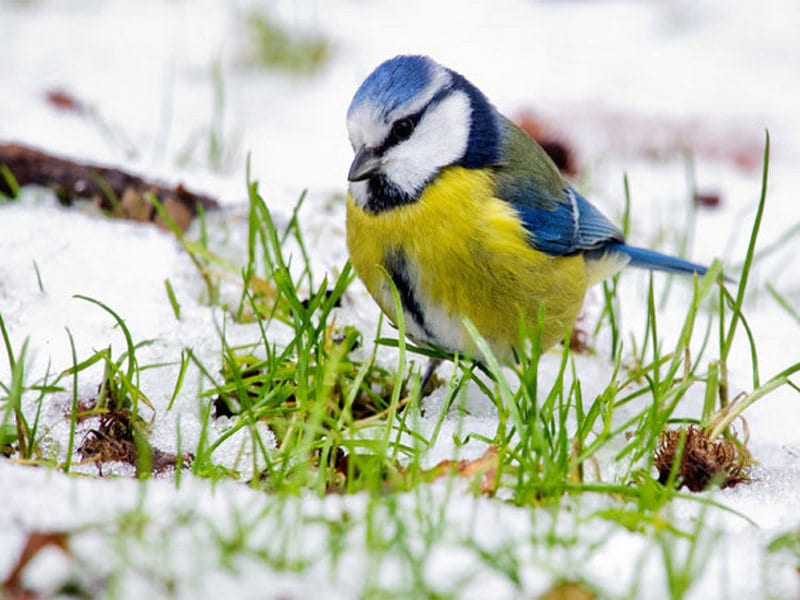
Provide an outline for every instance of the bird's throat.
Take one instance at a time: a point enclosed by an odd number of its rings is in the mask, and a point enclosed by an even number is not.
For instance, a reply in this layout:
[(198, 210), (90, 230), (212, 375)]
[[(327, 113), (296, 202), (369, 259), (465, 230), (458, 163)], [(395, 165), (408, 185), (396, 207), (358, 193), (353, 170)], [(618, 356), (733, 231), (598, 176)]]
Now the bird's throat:
[(412, 195), (405, 191), (383, 174), (379, 174), (367, 180), (364, 192), (365, 196), (362, 205), (365, 211), (372, 214), (377, 214), (416, 202), (419, 199), (419, 195)]

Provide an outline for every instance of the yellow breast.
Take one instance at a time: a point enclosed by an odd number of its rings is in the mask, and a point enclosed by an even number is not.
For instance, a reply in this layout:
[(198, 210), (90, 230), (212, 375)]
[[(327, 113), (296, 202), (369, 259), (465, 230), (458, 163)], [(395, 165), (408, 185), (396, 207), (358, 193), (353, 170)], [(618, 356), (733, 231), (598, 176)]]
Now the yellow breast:
[[(526, 233), (513, 207), (506, 202), (494, 197), (491, 176), (484, 171), (450, 167), (442, 172), (426, 189), (418, 201), (376, 214), (364, 212), (349, 196), (347, 203), (347, 242), (353, 266), (371, 294), (389, 318), (395, 319), (395, 306), (385, 274), (402, 256), (407, 272), (407, 285), (418, 310), (404, 302), (405, 325), (412, 337), (467, 355), (475, 355), (474, 344), (462, 325), (462, 316), (468, 317), (500, 358), (510, 358), (512, 347), (519, 345), (521, 317), (534, 324), (542, 304), (545, 312), (543, 343), (547, 348), (562, 338), (565, 327), (576, 319), (587, 287), (586, 267), (582, 256), (556, 257), (534, 250), (528, 242)], [(421, 313), (425, 323), (419, 323)]]

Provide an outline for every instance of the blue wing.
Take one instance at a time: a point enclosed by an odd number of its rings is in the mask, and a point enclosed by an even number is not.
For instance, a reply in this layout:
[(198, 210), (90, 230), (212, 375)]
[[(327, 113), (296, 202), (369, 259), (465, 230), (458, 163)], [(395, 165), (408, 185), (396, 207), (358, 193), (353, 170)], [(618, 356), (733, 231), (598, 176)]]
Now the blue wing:
[(609, 244), (624, 244), (624, 238), (621, 231), (598, 210), (571, 187), (567, 187), (564, 192), (565, 200), (549, 205), (553, 208), (543, 206), (538, 203), (521, 206), (516, 204), (525, 228), (528, 232), (531, 245), (538, 250), (557, 256), (570, 255), (582, 252), (601, 250)]
[(675, 257), (662, 254), (654, 251), (626, 245), (622, 232), (597, 209), (572, 188), (568, 187), (565, 191), (566, 201), (558, 204), (551, 210), (530, 205), (517, 208), (528, 232), (531, 245), (535, 248), (552, 255), (562, 256), (585, 252), (586, 259), (600, 261), (609, 258), (612, 271), (626, 263), (630, 266), (681, 274), (697, 273), (702, 276), (707, 271), (706, 267)]
[(697, 273), (701, 275), (708, 270), (704, 267), (684, 260), (641, 248), (628, 246), (620, 229), (575, 190), (564, 182), (555, 166), (540, 147), (526, 134), (507, 119), (502, 119), (503, 131), (503, 160), (496, 165), (494, 171), (497, 196), (510, 203), (516, 209), (527, 232), (530, 245), (538, 250), (554, 256), (585, 255), (591, 281), (596, 281), (627, 264), (636, 267), (686, 274)]

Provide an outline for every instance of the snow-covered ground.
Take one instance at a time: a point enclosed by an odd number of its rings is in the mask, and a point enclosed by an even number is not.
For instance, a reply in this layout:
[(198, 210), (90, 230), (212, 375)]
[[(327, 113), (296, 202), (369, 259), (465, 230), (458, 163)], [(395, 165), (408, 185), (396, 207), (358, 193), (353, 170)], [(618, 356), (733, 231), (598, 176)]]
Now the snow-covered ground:
[[(296, 30), (322, 35), (332, 43), (331, 58), (316, 75), (294, 75), (243, 66), (242, 16), (251, 4), (218, 1), (62, 2), (0, 2), (0, 40), (4, 60), (0, 85), (0, 142), (19, 141), (78, 159), (114, 164), (215, 194), (232, 207), (209, 220), (213, 236), (233, 255), (244, 247), (245, 157), (274, 213), (287, 216), (303, 189), (310, 191), (301, 217), (316, 271), (334, 271), (346, 261), (342, 196), (351, 155), (343, 117), (355, 88), (375, 65), (396, 53), (425, 53), (468, 76), (509, 116), (531, 110), (575, 147), (584, 174), (578, 184), (614, 219), (623, 211), (623, 172), (630, 178), (633, 202), (632, 241), (674, 251), (675, 233), (685, 221), (688, 191), (686, 149), (694, 150), (697, 186), (722, 198), (720, 208), (698, 211), (691, 254), (700, 263), (718, 257), (733, 265), (743, 258), (758, 195), (765, 127), (773, 139), (768, 202), (759, 244), (764, 248), (800, 222), (797, 202), (800, 174), (800, 3), (788, 0), (761, 3), (680, 0), (665, 2), (449, 2), (344, 0), (264, 2), (262, 9)], [(70, 561), (55, 549), (41, 554), (25, 574), (27, 584), (46, 593), (76, 572), (114, 596), (355, 597), (372, 581), (403, 594), (406, 572), (388, 560), (376, 565), (360, 542), (372, 515), (361, 496), (302, 497), (276, 505), (268, 495), (233, 482), (182, 481), (79, 478), (0, 459), (0, 580), (10, 571), (30, 530), (73, 531)], [(17, 352), (28, 338), (28, 384), (72, 366), (68, 329), (80, 359), (111, 342), (118, 357), (125, 344), (111, 317), (74, 294), (100, 299), (124, 318), (136, 340), (156, 340), (138, 354), (142, 364), (177, 360), (186, 346), (213, 369), (220, 365), (218, 327), (224, 312), (201, 303), (202, 283), (175, 238), (148, 225), (115, 221), (59, 206), (47, 192), (33, 190), (16, 202), (0, 205), (0, 311)], [(443, 593), (470, 577), (467, 596), (503, 598), (542, 593), (555, 576), (581, 577), (614, 596), (666, 597), (662, 556), (640, 536), (584, 518), (600, 507), (585, 498), (569, 500), (558, 514), (542, 514), (471, 495), (444, 483), (420, 490), (446, 519), (423, 573)], [(704, 573), (690, 592), (692, 598), (800, 597), (796, 555), (764, 552), (776, 535), (800, 528), (800, 394), (785, 386), (746, 411), (756, 468), (754, 483), (709, 495), (758, 524), (711, 508), (704, 514), (714, 543)], [(755, 266), (746, 315), (755, 336), (764, 380), (800, 359), (799, 326), (764, 289), (768, 281), (793, 305), (800, 305), (797, 237)], [(179, 426), (183, 448), (192, 447), (201, 433), (195, 381), (189, 381), (167, 414), (178, 367), (143, 372), (143, 386), (159, 412), (152, 444), (174, 450)], [(623, 332), (642, 330), (645, 314), (644, 275), (632, 272), (622, 278)], [(43, 411), (50, 452), (64, 458), (71, 393)], [(519, 586), (479, 561), (466, 539), (488, 549), (508, 548), (523, 567)], [(370, 331), (379, 312), (356, 283), (337, 317)], [(496, 414), (475, 390), (466, 420), (449, 419), (444, 426), (493, 433)], [(611, 372), (604, 353), (576, 359), (587, 398), (601, 389)], [(752, 389), (748, 347), (740, 342), (731, 357), (732, 394)], [(231, 159), (214, 173), (203, 154), (208, 132), (221, 114), (220, 136)], [(546, 554), (532, 541), (552, 528), (586, 539), (578, 547)], [(51, 90), (64, 90), (94, 109), (93, 117), (55, 110), (44, 98)], [(418, 507), (420, 499), (399, 497), (395, 520), (421, 539), (428, 533), (404, 503)], [(327, 527), (345, 517), (353, 523), (337, 563), (331, 556)], [(669, 342), (683, 320), (685, 306), (676, 301), (660, 310), (660, 327)], [(310, 562), (300, 573), (263, 558), (273, 545), (288, 540), (290, 558)], [(226, 324), (230, 343), (250, 341), (259, 334), (253, 326)], [(443, 434), (430, 462), (453, 457), (452, 436)], [(675, 502), (671, 517), (691, 523), (698, 506)], [(175, 320), (163, 285), (169, 279), (181, 304), (182, 320)], [(214, 107), (213, 65), (220, 67), (224, 103)], [(237, 460), (237, 439), (220, 448), (220, 462)], [(247, 530), (233, 559), (219, 540), (235, 543), (242, 527)], [(97, 380), (81, 376), (83, 397), (94, 395)], [(0, 383), (10, 381), (8, 362), (0, 351)], [(461, 455), (479, 455), (483, 447), (466, 448)], [(195, 154), (180, 161), (194, 139)], [(121, 522), (131, 527), (121, 544)]]

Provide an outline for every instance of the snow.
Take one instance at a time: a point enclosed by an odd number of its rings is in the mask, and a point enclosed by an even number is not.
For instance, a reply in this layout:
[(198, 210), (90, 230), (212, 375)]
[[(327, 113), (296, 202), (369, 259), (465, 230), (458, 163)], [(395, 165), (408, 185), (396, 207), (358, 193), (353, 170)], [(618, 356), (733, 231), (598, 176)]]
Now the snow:
[[(703, 149), (694, 162), (698, 188), (720, 192), (723, 208), (698, 212), (691, 256), (698, 261), (742, 261), (758, 196), (764, 128), (773, 140), (768, 203), (758, 247), (766, 247), (797, 223), (796, 198), (800, 183), (800, 36), (800, 5), (791, 0), (764, 3), (678, 0), (671, 2), (426, 2), (422, 0), (270, 2), (260, 7), (290, 26), (324, 35), (332, 42), (332, 60), (313, 78), (244, 68), (241, 17), (251, 2), (52, 2), (0, 3), (4, 71), (0, 92), (0, 141), (19, 141), (82, 160), (121, 166), (217, 195), (230, 207), (209, 219), (210, 235), (232, 259), (242, 262), (246, 224), (242, 218), (246, 155), (272, 211), (285, 220), (303, 190), (310, 191), (301, 219), (317, 273), (334, 272), (346, 261), (341, 195), (351, 154), (343, 118), (354, 89), (375, 65), (398, 52), (426, 53), (469, 77), (508, 115), (532, 108), (575, 144), (589, 176), (578, 184), (614, 219), (622, 213), (622, 173), (629, 174), (633, 199), (633, 241), (675, 250), (674, 226), (664, 235), (664, 223), (686, 223), (687, 163), (673, 148), (684, 144)], [(369, 583), (400, 595), (412, 585), (408, 563), (369, 555), (366, 522), (388, 539), (392, 527), (405, 527), (430, 589), (445, 594), (467, 581), (462, 596), (506, 598), (542, 593), (556, 577), (580, 577), (614, 596), (626, 594), (654, 598), (667, 596), (660, 546), (591, 515), (605, 507), (599, 498), (566, 499), (556, 512), (535, 511), (472, 495), (457, 482), (440, 482), (397, 498), (392, 514), (372, 515), (364, 496), (302, 496), (282, 503), (241, 483), (165, 477), (139, 483), (121, 466), (110, 479), (79, 477), (1, 460), (0, 467), (0, 579), (10, 571), (29, 531), (70, 531), (71, 558), (51, 547), (26, 570), (25, 583), (48, 595), (69, 577), (120, 596), (357, 598)], [(110, 315), (75, 294), (98, 299), (122, 316), (136, 341), (156, 340), (137, 354), (143, 364), (177, 360), (187, 347), (213, 372), (221, 367), (217, 327), (224, 325), (231, 343), (251, 341), (258, 333), (203, 302), (203, 288), (189, 259), (174, 237), (147, 225), (108, 220), (90, 212), (61, 208), (47, 192), (27, 189), (20, 201), (0, 206), (0, 310), (17, 352), (28, 339), (28, 383), (71, 367), (70, 332), (80, 360), (111, 343), (115, 357), (125, 351), (124, 339)], [(675, 502), (669, 515), (688, 527), (703, 517), (714, 551), (690, 598), (798, 597), (797, 557), (763, 551), (773, 537), (797, 527), (800, 504), (798, 393), (787, 386), (747, 410), (752, 452), (759, 462), (753, 483), (708, 496), (757, 523), (710, 507), (699, 515), (696, 503)], [(757, 341), (763, 381), (799, 359), (796, 324), (763, 289), (768, 280), (794, 305), (800, 304), (797, 238), (756, 264), (746, 314)], [(172, 412), (166, 410), (179, 368), (175, 364), (143, 372), (142, 386), (157, 409), (153, 445), (175, 451), (178, 426), (184, 449), (193, 447), (200, 434), (197, 373), (189, 376)], [(484, 444), (457, 447), (453, 439), (466, 433), (494, 434), (497, 412), (476, 390), (469, 390), (466, 417), (449, 415), (426, 462), (482, 455)], [(644, 331), (646, 274), (631, 272), (620, 283), (624, 333)], [(65, 456), (71, 391), (44, 410), (51, 455)], [(379, 311), (355, 283), (337, 318), (373, 332)], [(586, 398), (599, 393), (611, 373), (601, 336), (599, 356), (575, 358)], [(666, 347), (677, 338), (689, 290), (674, 281), (670, 303), (658, 313)], [(219, 110), (223, 143), (234, 158), (222, 172), (209, 167), (201, 150)], [(475, 547), (510, 550), (520, 565), (520, 587), (479, 559)], [(732, 395), (753, 389), (748, 347), (739, 342), (731, 356)], [(54, 110), (43, 98), (52, 89), (65, 89), (94, 110), (88, 116)], [(441, 389), (428, 399), (418, 428), (426, 436), (433, 431), (445, 395)], [(214, 457), (229, 466), (239, 465), (243, 436), (233, 436)], [(577, 536), (583, 543), (561, 549), (530, 542), (556, 531)], [(334, 560), (327, 528), (347, 514), (342, 553)], [(90, 397), (102, 372), (99, 365), (81, 376), (80, 397)], [(213, 65), (222, 66), (224, 105), (214, 109)], [(280, 542), (286, 542), (289, 558), (309, 562), (304, 572), (281, 567)], [(166, 297), (167, 278), (176, 292), (183, 316), (177, 321)], [(200, 150), (187, 162), (178, 160), (192, 139), (200, 139)], [(701, 397), (691, 393), (682, 411), (696, 416)], [(545, 357), (545, 377), (553, 375), (559, 357)], [(420, 501), (443, 520), (418, 516)], [(597, 311), (600, 292), (592, 290), (586, 307)], [(0, 381), (11, 379), (3, 352)], [(655, 149), (665, 155), (650, 161), (642, 148)], [(220, 539), (240, 547), (225, 556)], [(738, 150), (750, 165), (736, 164)], [(688, 551), (676, 541), (679, 558)]]

